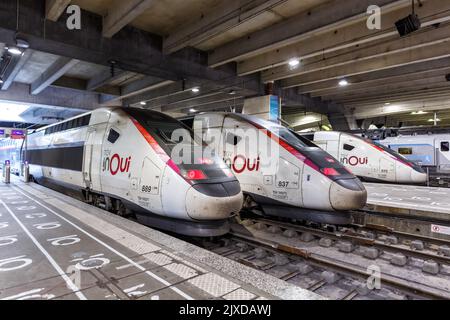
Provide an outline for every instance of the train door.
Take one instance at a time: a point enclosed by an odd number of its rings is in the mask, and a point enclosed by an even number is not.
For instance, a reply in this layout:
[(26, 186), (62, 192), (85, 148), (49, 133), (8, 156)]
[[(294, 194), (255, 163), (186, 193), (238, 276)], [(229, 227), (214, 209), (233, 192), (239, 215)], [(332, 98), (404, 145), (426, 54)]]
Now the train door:
[(91, 176), (92, 168), (92, 160), (93, 144), (95, 133), (95, 131), (91, 128), (89, 128), (87, 134), (85, 143), (84, 148), (84, 153), (83, 174), (83, 179), (85, 183), (86, 188), (92, 189), (92, 174)]
[(394, 160), (383, 157), (381, 157), (379, 161), (379, 178), (381, 179), (385, 179), (391, 181), (396, 181), (396, 177), (395, 164)]
[(100, 173), (101, 144), (102, 134), (103, 131), (98, 127), (89, 127), (87, 133), (84, 149), (83, 174), (83, 179), (85, 183), (86, 188), (97, 191), (101, 192)]
[(226, 164), (230, 166), (240, 183), (242, 188), (246, 192), (261, 195), (265, 195), (263, 184), (263, 177), (261, 171), (258, 145), (257, 140), (258, 130), (254, 127), (244, 122), (238, 120), (232, 117), (226, 117), (223, 122), (222, 139), (221, 144), (223, 148), (222, 154)]
[(450, 173), (450, 139), (446, 138), (436, 138), (435, 141), (436, 157), (435, 155), (437, 170), (437, 172), (442, 173)]

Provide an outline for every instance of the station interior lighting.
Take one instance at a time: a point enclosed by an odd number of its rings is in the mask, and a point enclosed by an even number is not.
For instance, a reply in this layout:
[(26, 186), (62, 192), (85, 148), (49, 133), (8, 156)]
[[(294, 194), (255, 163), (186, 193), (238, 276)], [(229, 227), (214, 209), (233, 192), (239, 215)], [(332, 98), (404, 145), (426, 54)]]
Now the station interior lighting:
[(12, 47), (8, 47), (8, 49), (7, 49), (9, 53), (11, 53), (13, 55), (21, 55), (23, 53), (22, 50), (17, 47), (13, 46)]
[(188, 111), (192, 113), (198, 112), (197, 111), (197, 110), (193, 108), (192, 108)]
[(197, 93), (201, 90), (197, 87), (195, 87), (190, 90), (194, 93)]
[(141, 104), (140, 105), (144, 106), (147, 104), (145, 103), (147, 102), (143, 101), (139, 103)]
[(345, 79), (343, 79), (339, 81), (339, 86), (344, 87), (348, 85), (349, 84), (347, 80)]
[(420, 111), (416, 111), (410, 113), (413, 115), (418, 115), (427, 114), (428, 112), (421, 110)]
[(427, 120), (429, 121), (427, 122), (435, 122), (433, 121), (439, 122), (442, 120), (438, 118), (434, 119), (432, 118)]
[(291, 59), (290, 59), (288, 63), (290, 67), (294, 68), (298, 66), (300, 63), (299, 59), (295, 58)]

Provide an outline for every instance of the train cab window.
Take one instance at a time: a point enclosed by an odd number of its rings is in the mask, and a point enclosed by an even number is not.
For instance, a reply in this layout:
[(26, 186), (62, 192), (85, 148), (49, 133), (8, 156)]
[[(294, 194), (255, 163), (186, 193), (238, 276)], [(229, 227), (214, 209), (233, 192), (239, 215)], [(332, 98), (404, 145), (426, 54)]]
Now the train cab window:
[(413, 153), (413, 151), (411, 147), (402, 147), (398, 148), (398, 153), (402, 155), (412, 155)]
[(108, 135), (107, 140), (111, 143), (115, 143), (118, 139), (120, 137), (120, 133), (115, 130), (111, 128)]
[(226, 142), (229, 144), (233, 145), (237, 145), (241, 140), (242, 138), (238, 136), (233, 134), (234, 133), (227, 132), (226, 138)]
[(344, 144), (343, 147), (344, 150), (348, 151), (352, 151), (355, 147), (349, 144)]
[(441, 144), (441, 152), (446, 152), (450, 151), (450, 145), (449, 141), (442, 141)]

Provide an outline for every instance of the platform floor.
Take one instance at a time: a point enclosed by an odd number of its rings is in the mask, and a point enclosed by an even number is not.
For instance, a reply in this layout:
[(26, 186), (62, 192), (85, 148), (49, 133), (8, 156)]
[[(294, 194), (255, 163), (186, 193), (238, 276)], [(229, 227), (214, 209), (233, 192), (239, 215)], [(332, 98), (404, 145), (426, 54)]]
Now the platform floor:
[(406, 209), (437, 213), (448, 214), (450, 220), (450, 188), (425, 187), (405, 185), (384, 184), (374, 183), (364, 183), (365, 186), (368, 192), (368, 204), (375, 205), (380, 205), (389, 207)]
[(10, 185), (0, 184), (0, 299), (149, 299), (153, 300), (166, 299), (320, 299), (320, 296), (190, 244), (129, 220), (114, 215), (38, 185), (16, 182)]

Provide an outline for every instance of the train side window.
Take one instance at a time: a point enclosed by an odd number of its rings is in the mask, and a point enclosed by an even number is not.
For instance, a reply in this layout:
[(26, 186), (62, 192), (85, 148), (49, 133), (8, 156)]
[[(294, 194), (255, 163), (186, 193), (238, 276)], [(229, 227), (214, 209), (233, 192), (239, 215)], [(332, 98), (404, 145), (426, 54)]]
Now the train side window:
[(228, 132), (226, 136), (226, 142), (229, 144), (233, 145), (237, 145), (242, 139), (242, 138), (238, 136), (233, 134), (233, 133)]
[(413, 153), (413, 151), (411, 147), (402, 147), (398, 148), (398, 153), (402, 155), (412, 155)]
[(120, 136), (120, 133), (115, 130), (111, 128), (108, 135), (107, 140), (111, 143), (115, 143)]
[(450, 151), (450, 145), (449, 141), (442, 141), (441, 144), (441, 152), (446, 152)]
[(343, 146), (344, 150), (351, 151), (355, 148), (355, 147), (349, 144), (344, 144)]

